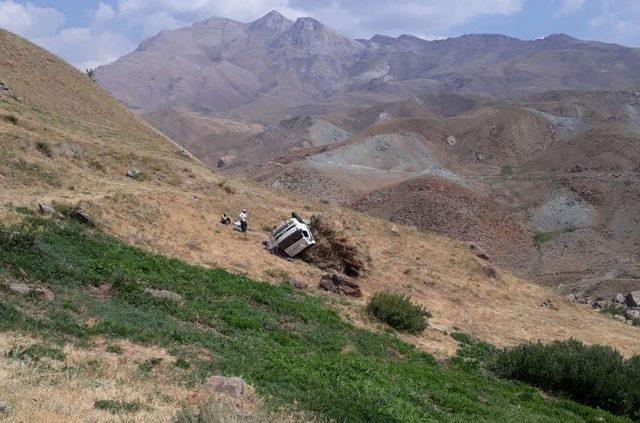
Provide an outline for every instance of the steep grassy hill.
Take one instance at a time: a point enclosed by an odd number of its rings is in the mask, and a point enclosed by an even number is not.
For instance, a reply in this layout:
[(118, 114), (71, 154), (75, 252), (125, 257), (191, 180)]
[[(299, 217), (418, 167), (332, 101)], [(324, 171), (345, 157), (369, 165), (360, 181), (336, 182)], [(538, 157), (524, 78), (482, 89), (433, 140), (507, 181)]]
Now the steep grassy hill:
[[(77, 70), (29, 43), (4, 31), (0, 33), (0, 78), (6, 83), (0, 93), (0, 159), (1, 287), (0, 378), (11, 382), (0, 390), (16, 421), (108, 419), (112, 410), (138, 420), (170, 420), (183, 404), (202, 402), (201, 381), (212, 374), (241, 375), (254, 386), (255, 396), (240, 403), (222, 405), (252, 413), (278, 413), (277, 421), (332, 417), (338, 420), (366, 420), (376, 416), (415, 421), (431, 418), (506, 420), (516, 415), (524, 420), (581, 420), (613, 417), (566, 402), (546, 399), (530, 389), (499, 381), (480, 372), (439, 365), (427, 352), (443, 361), (454, 354), (459, 344), (446, 333), (462, 331), (502, 347), (528, 340), (576, 339), (613, 346), (629, 357), (640, 349), (638, 330), (561, 300), (548, 291), (498, 269), (496, 276), (465, 245), (406, 227), (391, 232), (388, 222), (328, 205), (303, 201), (244, 180), (222, 178), (138, 119)], [(369, 270), (360, 282), (365, 299), (351, 302), (326, 295), (316, 287), (322, 271), (301, 261), (288, 262), (266, 252), (260, 243), (267, 237), (262, 230), (289, 216), (292, 210), (320, 214), (349, 234), (368, 255)], [(383, 290), (399, 291), (432, 311), (431, 328), (419, 335), (390, 335), (366, 316), (363, 304), (373, 293)], [(90, 217), (93, 228), (79, 227), (65, 218), (33, 218), (38, 203), (53, 204), (68, 215), (78, 205)], [(249, 208), (251, 231), (245, 236), (216, 224), (223, 211), (234, 213)], [(182, 307), (148, 299), (142, 292), (145, 287), (169, 289), (183, 296)], [(51, 291), (50, 301), (18, 295), (12, 282)], [(255, 281), (276, 282), (297, 280), (309, 284), (304, 293)], [(133, 167), (142, 173), (135, 179), (125, 175)], [(556, 304), (552, 309), (540, 306), (549, 297)], [(286, 404), (292, 407), (274, 412), (272, 407)]]

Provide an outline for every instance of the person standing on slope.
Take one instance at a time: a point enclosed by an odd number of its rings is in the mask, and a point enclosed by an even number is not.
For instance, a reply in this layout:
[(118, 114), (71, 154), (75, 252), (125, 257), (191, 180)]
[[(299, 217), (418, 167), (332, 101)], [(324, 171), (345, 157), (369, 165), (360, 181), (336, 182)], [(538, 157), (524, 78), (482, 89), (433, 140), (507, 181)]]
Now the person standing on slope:
[(245, 233), (247, 230), (247, 225), (248, 227), (247, 221), (248, 217), (247, 210), (245, 209), (243, 209), (239, 216), (240, 224), (240, 228), (241, 232)]

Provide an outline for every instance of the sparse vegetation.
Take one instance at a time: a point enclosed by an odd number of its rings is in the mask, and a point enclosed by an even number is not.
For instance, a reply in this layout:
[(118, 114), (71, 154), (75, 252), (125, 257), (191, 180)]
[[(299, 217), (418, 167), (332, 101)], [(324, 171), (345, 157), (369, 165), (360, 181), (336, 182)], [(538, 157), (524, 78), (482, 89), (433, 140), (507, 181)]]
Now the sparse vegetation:
[(149, 359), (148, 359), (138, 365), (138, 368), (141, 372), (146, 373), (150, 372), (152, 370), (156, 367), (162, 362), (162, 358), (154, 357)]
[(26, 347), (20, 346), (13, 346), (5, 353), (5, 357), (21, 360), (27, 360), (36, 362), (43, 358), (48, 358), (52, 360), (62, 361), (66, 358), (64, 352), (58, 348), (41, 344), (34, 344)]
[(409, 298), (400, 294), (379, 292), (374, 295), (367, 305), (366, 310), (368, 313), (377, 319), (400, 331), (416, 334), (424, 330), (428, 325), (427, 319), (433, 316), (424, 308), (413, 304)]
[(533, 242), (536, 248), (541, 248), (544, 243), (550, 242), (553, 238), (555, 233), (551, 232), (547, 232), (535, 231), (533, 235)]
[(53, 155), (53, 151), (49, 143), (42, 141), (36, 143), (36, 148), (38, 152), (39, 152), (46, 157), (51, 158)]
[(3, 118), (4, 121), (12, 124), (17, 125), (18, 121), (17, 117), (14, 115), (5, 115)]
[(123, 348), (118, 345), (109, 345), (108, 347), (107, 345), (106, 351), (110, 353), (119, 355), (123, 354)]
[(137, 402), (120, 401), (116, 400), (107, 399), (105, 400), (96, 400), (94, 403), (94, 407), (100, 410), (107, 411), (113, 414), (132, 413), (138, 412), (143, 408), (141, 403)]
[(577, 401), (591, 406), (598, 407), (635, 420), (640, 420), (640, 391), (637, 384), (640, 379), (640, 355), (626, 361), (615, 349), (603, 346), (588, 346), (576, 340), (557, 341), (550, 344), (534, 343), (526, 344), (503, 350), (498, 354), (494, 369), (500, 376), (525, 382), (549, 391), (563, 394)]
[(506, 166), (502, 166), (501, 170), (500, 175), (504, 177), (508, 177), (513, 175), (513, 170), (511, 166), (509, 165), (504, 165)]
[[(87, 342), (96, 337), (155, 345), (174, 351), (187, 347), (201, 349), (216, 358), (193, 358), (189, 369), (168, 367), (196, 384), (211, 374), (240, 375), (275, 407), (294, 404), (299, 409), (315, 413), (324, 420), (370, 422), (444, 420), (485, 421), (553, 421), (616, 420), (610, 414), (568, 401), (531, 395), (531, 388), (498, 379), (475, 367), (455, 362), (443, 367), (432, 357), (401, 341), (391, 333), (372, 333), (345, 322), (322, 299), (295, 292), (289, 286), (265, 284), (219, 270), (206, 269), (148, 253), (72, 221), (61, 223), (51, 220), (26, 217), (22, 225), (0, 230), (0, 263), (12, 277), (23, 276), (51, 287), (60, 301), (44, 304), (12, 296), (0, 298), (0, 330), (24, 332), (67, 342)], [(134, 412), (146, 407), (138, 402), (104, 399), (96, 402), (96, 408), (115, 413)], [(178, 293), (185, 299), (181, 306), (152, 300), (142, 291), (149, 286)], [(113, 296), (107, 300), (94, 297), (90, 288), (97, 284), (113, 284)], [(72, 313), (60, 306), (61, 301), (70, 297), (78, 304), (78, 313)], [(93, 325), (86, 324), (89, 317), (97, 318)]]
[(218, 187), (219, 187), (229, 194), (235, 194), (236, 192), (236, 191), (232, 186), (228, 185), (227, 181), (224, 180), (218, 183)]

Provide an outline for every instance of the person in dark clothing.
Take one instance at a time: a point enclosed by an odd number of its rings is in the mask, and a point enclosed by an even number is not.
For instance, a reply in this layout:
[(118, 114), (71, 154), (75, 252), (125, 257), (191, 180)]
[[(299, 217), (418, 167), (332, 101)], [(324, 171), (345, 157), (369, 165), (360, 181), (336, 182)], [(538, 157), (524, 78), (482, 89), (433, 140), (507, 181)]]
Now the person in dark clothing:
[(224, 212), (220, 221), (221, 224), (226, 225), (230, 225), (232, 222), (230, 217), (225, 213)]

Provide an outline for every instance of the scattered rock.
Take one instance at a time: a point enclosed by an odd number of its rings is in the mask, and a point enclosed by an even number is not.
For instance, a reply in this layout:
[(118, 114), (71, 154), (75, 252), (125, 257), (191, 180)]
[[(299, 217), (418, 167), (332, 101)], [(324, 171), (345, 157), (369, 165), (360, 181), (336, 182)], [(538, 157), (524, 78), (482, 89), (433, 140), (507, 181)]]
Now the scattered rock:
[(50, 215), (54, 215), (57, 214), (56, 210), (52, 207), (42, 203), (39, 203), (38, 206), (39, 212), (42, 214)]
[(22, 295), (27, 295), (31, 293), (32, 289), (31, 287), (26, 284), (22, 283), (19, 283), (13, 282), (9, 284), (9, 290), (14, 293)]
[(611, 305), (612, 303), (609, 301), (596, 301), (593, 307), (597, 309), (604, 309)]
[(488, 261), (492, 261), (489, 255), (482, 249), (472, 242), (468, 244), (470, 249), (473, 251), (478, 258)]
[(577, 302), (577, 298), (576, 294), (571, 293), (571, 294), (566, 295), (564, 298), (571, 303), (575, 303)]
[(331, 271), (323, 274), (319, 286), (323, 289), (338, 294), (354, 297), (361, 297), (362, 295), (359, 285), (350, 278), (335, 271)]
[(624, 304), (625, 302), (625, 296), (620, 293), (618, 293), (615, 298), (615, 302), (619, 303), (620, 304)]
[(127, 172), (127, 176), (134, 179), (138, 179), (141, 175), (141, 172), (136, 168), (132, 168)]
[(183, 299), (181, 295), (167, 290), (158, 290), (149, 288), (145, 288), (144, 292), (152, 297), (156, 299), (166, 300), (171, 301), (177, 303), (181, 303)]
[(572, 173), (579, 173), (583, 171), (583, 167), (579, 164), (577, 164), (573, 166), (570, 171)]
[(400, 232), (398, 226), (396, 224), (392, 224), (390, 228), (390, 230), (393, 234), (398, 235), (400, 235)]
[(551, 299), (546, 299), (541, 305), (541, 307), (548, 308), (548, 309), (557, 310), (557, 308), (554, 301)]
[(485, 158), (484, 154), (480, 152), (476, 152), (476, 157), (477, 161), (481, 162), (485, 160)]
[(638, 310), (632, 309), (634, 310), (626, 310), (625, 315), (628, 319), (640, 319), (640, 310)]
[(0, 416), (2, 416), (6, 417), (10, 415), (10, 407), (4, 402), (0, 401)]
[(94, 226), (94, 222), (91, 218), (86, 212), (79, 208), (77, 208), (72, 211), (71, 216), (73, 219), (85, 225), (90, 226)]
[(640, 307), (640, 291), (633, 291), (628, 294), (625, 299), (625, 303), (628, 307), (633, 308)]
[(47, 301), (54, 301), (55, 297), (54, 293), (50, 290), (46, 288), (40, 287), (32, 287), (23, 283), (11, 282), (8, 287), (11, 292), (21, 295), (32, 295), (39, 298), (43, 299)]
[(622, 322), (626, 322), (626, 318), (622, 315), (617, 314), (612, 317), (617, 320)]
[(308, 283), (305, 282), (300, 280), (295, 279), (291, 279), (290, 282), (292, 287), (297, 290), (303, 290), (307, 288), (308, 287)]
[(446, 141), (448, 145), (452, 146), (456, 145), (457, 141), (455, 137), (453, 136), (448, 136)]
[(241, 378), (235, 377), (210, 376), (205, 383), (205, 386), (213, 392), (228, 395), (235, 399), (241, 398), (245, 388), (245, 383)]
[(220, 158), (217, 163), (217, 168), (222, 168), (226, 165), (225, 161), (221, 158)]

